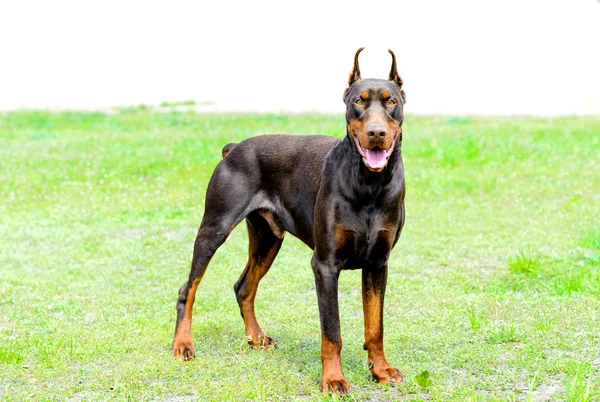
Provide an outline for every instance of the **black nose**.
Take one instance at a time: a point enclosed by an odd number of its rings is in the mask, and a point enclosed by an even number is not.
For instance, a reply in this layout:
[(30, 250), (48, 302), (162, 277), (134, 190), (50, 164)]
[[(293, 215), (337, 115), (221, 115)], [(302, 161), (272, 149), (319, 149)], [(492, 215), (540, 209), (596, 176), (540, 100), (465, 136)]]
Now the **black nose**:
[(371, 137), (379, 137), (384, 138), (387, 133), (387, 127), (383, 124), (370, 124), (367, 128), (368, 136)]

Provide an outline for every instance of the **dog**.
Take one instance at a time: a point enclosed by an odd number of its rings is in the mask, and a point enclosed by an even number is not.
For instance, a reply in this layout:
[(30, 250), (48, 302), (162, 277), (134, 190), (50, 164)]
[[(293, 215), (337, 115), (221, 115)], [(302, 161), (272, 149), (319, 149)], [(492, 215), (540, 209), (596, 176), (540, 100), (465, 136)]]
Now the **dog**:
[(341, 358), (342, 343), (338, 301), (338, 280), (341, 270), (362, 268), (362, 292), (365, 334), (364, 348), (368, 353), (368, 366), (374, 380), (383, 383), (401, 382), (404, 378), (403, 374), (387, 362), (384, 352), (383, 335), (383, 310), (388, 270), (388, 258), (400, 235), (405, 219), (405, 183), (401, 151), (403, 112), (406, 97), (402, 88), (403, 82), (397, 71), (395, 54), (390, 50), (392, 64), (388, 79), (362, 79), (358, 62), (361, 47), (355, 54), (354, 63), (343, 98), (346, 105), (346, 135), (343, 139), (318, 135), (261, 135), (223, 147), (223, 158), (215, 168), (207, 188), (204, 214), (195, 242), (189, 279), (178, 291), (176, 328), (172, 346), (173, 355), (187, 361), (195, 357), (191, 331), (193, 306), (197, 288), (213, 255), (237, 224), (245, 218), (249, 237), (249, 260), (234, 288), (250, 345), (257, 348), (276, 347), (275, 340), (263, 332), (255, 317), (254, 302), (259, 282), (269, 270), (280, 248), (286, 231), (298, 238), (313, 250), (311, 263), (315, 279), (321, 328), (322, 393), (349, 394), (350, 386), (343, 374)]

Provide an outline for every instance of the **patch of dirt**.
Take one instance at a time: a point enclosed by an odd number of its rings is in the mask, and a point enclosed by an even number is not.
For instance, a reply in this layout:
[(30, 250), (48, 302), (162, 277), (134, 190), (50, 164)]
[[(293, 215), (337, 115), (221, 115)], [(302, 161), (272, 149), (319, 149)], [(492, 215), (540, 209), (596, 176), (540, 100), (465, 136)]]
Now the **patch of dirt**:
[(162, 233), (162, 236), (166, 237), (168, 239), (176, 239), (185, 237), (189, 237), (191, 231), (188, 229), (176, 229), (178, 230), (173, 230), (167, 231)]
[(85, 400), (85, 394), (82, 392), (77, 392), (71, 396), (67, 401), (70, 402), (79, 402)]
[(196, 401), (196, 397), (193, 395), (178, 395), (176, 396), (169, 397), (161, 401), (165, 402), (181, 402)]
[(417, 398), (426, 401), (430, 400), (430, 395), (426, 392), (422, 392), (417, 394), (413, 393), (408, 393), (404, 387), (392, 386), (388, 387), (377, 384), (374, 383), (374, 387), (363, 387), (353, 386), (350, 394), (358, 400), (368, 402), (399, 401), (405, 401), (414, 400)]
[(532, 401), (537, 402), (548, 401), (552, 400), (555, 395), (559, 393), (565, 392), (565, 388), (560, 385), (539, 385), (532, 393)]
[(145, 233), (146, 232), (142, 229), (128, 229), (124, 230), (119, 230), (115, 232), (115, 237), (120, 238), (131, 238), (137, 240), (143, 239), (142, 238)]
[[(566, 391), (565, 387), (561, 385), (562, 383), (559, 378), (555, 378), (551, 380), (551, 385), (540, 385), (535, 388), (531, 394), (533, 402), (542, 402), (554, 400), (556, 395), (562, 393)], [(521, 390), (522, 394), (521, 395), (523, 400), (527, 400), (527, 398), (529, 391), (528, 385), (522, 384), (516, 387)]]

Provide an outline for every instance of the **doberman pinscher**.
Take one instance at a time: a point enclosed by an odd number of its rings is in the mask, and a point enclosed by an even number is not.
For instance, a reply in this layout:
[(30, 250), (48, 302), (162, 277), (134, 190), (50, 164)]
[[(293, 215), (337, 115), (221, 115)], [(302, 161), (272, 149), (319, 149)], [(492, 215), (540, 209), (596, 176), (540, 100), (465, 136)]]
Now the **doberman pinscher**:
[(362, 268), (362, 292), (365, 334), (364, 349), (368, 351), (368, 366), (374, 379), (382, 383), (403, 381), (403, 374), (388, 364), (384, 354), (383, 337), (383, 310), (390, 252), (398, 240), (405, 218), (404, 206), (405, 186), (401, 151), (403, 107), (406, 100), (393, 51), (389, 79), (361, 79), (358, 58), (362, 48), (356, 52), (353, 68), (343, 98), (346, 105), (347, 133), (344, 139), (318, 135), (263, 135), (250, 138), (236, 144), (228, 144), (223, 150), (224, 159), (216, 166), (207, 188), (204, 214), (195, 242), (189, 280), (180, 289), (177, 304), (177, 323), (172, 348), (174, 355), (187, 360), (195, 357), (191, 333), (192, 312), (197, 288), (213, 255), (237, 224), (245, 218), (249, 235), (249, 260), (234, 288), (250, 345), (259, 348), (275, 347), (275, 341), (261, 330), (255, 316), (254, 301), (258, 285), (271, 266), (281, 246), (285, 232), (291, 233), (313, 249), (312, 266), (315, 278), (321, 326), (322, 392), (349, 393), (350, 387), (343, 374), (340, 354), (342, 346), (338, 301), (338, 280), (341, 270)]

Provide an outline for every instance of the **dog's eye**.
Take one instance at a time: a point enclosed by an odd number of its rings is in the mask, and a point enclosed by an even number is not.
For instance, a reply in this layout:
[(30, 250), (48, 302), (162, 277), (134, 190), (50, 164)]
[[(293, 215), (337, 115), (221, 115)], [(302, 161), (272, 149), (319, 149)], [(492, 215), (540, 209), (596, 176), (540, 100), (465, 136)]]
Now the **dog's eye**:
[(387, 106), (391, 106), (389, 107), (396, 105), (396, 102), (394, 100), (390, 99), (387, 102)]
[(365, 102), (361, 99), (357, 99), (355, 102), (355, 104), (359, 105), (363, 105), (364, 103)]

